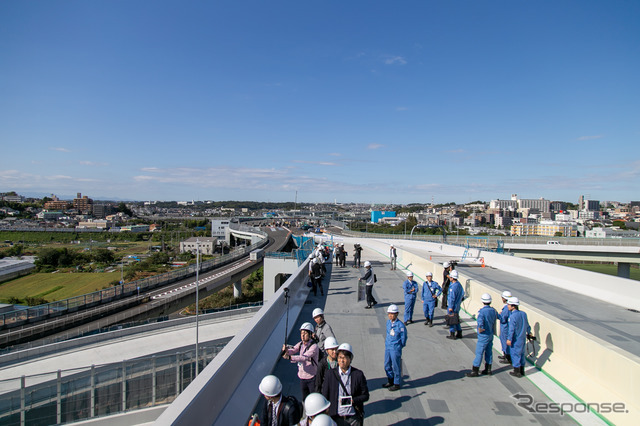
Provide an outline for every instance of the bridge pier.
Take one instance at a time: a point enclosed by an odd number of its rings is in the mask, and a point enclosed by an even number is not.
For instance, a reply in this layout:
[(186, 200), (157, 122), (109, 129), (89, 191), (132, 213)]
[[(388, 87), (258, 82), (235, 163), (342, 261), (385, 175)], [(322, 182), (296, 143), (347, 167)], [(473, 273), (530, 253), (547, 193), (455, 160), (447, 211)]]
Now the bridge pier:
[(239, 280), (233, 284), (233, 287), (234, 299), (237, 299), (241, 297), (242, 293), (242, 281), (241, 279)]
[(630, 263), (620, 262), (618, 262), (617, 275), (620, 277), (629, 279), (630, 277)]

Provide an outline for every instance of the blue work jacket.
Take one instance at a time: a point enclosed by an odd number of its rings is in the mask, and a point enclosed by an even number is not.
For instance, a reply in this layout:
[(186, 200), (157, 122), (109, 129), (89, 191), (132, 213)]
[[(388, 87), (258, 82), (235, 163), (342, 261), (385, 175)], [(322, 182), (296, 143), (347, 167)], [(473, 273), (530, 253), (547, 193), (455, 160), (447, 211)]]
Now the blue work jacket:
[(477, 318), (477, 329), (478, 335), (493, 336), (495, 331), (495, 326), (498, 314), (496, 310), (490, 306), (486, 305), (479, 310)]
[(403, 322), (399, 320), (393, 322), (389, 319), (386, 326), (386, 335), (385, 346), (386, 350), (401, 351), (406, 344), (407, 338), (407, 331), (405, 326)]

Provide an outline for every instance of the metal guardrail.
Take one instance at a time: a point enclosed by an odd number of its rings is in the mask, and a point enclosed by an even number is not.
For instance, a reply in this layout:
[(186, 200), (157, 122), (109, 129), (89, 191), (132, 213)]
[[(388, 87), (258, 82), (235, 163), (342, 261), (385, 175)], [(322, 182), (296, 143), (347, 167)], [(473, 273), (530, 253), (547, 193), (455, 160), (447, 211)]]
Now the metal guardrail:
[[(201, 345), (197, 361), (195, 357), (195, 349), (186, 351), (128, 360), (114, 364), (98, 365), (10, 379), (0, 380), (0, 386), (5, 390), (0, 397), (0, 424), (8, 426), (22, 426), (26, 424), (61, 424), (170, 403), (196, 378), (196, 371), (202, 371), (224, 347), (230, 338)], [(196, 361), (200, 366), (196, 370)]]
[[(446, 244), (465, 245), (469, 242), (471, 246), (474, 241), (483, 240), (487, 241), (490, 247), (497, 247), (499, 240), (505, 243), (530, 244), (547, 244), (547, 241), (557, 241), (564, 245), (606, 246), (640, 246), (640, 238), (596, 238), (574, 237), (552, 237), (530, 236), (473, 236), (465, 235), (447, 234), (446, 239)], [(361, 238), (391, 239), (400, 240), (412, 240), (439, 243), (443, 243), (443, 235), (397, 234), (387, 234), (364, 232), (345, 230), (343, 234), (350, 237)]]

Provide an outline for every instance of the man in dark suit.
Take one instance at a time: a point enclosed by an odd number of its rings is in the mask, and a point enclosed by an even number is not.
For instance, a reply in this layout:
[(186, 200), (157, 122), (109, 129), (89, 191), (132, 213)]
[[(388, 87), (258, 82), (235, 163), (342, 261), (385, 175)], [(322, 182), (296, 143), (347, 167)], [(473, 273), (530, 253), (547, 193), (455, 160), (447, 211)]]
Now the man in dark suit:
[(361, 370), (351, 366), (351, 362), (353, 358), (353, 353), (351, 345), (347, 343), (342, 343), (338, 349), (338, 367), (340, 368), (328, 370), (323, 383), (322, 389), (322, 393), (330, 402), (329, 414), (337, 424), (339, 426), (362, 426), (364, 419), (364, 402), (368, 401), (369, 395), (366, 378)]
[(293, 397), (282, 396), (282, 385), (280, 381), (276, 376), (270, 375), (264, 377), (259, 386), (259, 390), (264, 396), (266, 400), (262, 411), (262, 415), (260, 419), (260, 424), (266, 426), (292, 426), (297, 425), (300, 420), (302, 414), (299, 409), (298, 401)]

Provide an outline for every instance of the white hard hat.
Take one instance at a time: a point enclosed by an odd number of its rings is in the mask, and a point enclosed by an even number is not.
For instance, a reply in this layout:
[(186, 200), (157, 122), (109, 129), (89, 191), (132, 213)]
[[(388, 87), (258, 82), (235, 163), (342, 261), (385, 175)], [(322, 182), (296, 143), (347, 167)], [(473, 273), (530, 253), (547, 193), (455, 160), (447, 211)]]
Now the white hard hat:
[(329, 415), (325, 414), (320, 414), (315, 417), (314, 418), (311, 424), (311, 426), (334, 426), (338, 425), (335, 422)]
[(353, 353), (352, 346), (348, 343), (343, 343), (341, 344), (340, 344), (337, 350), (340, 351), (346, 351), (350, 353), (353, 359)]
[(484, 293), (483, 295), (482, 293), (481, 299), (483, 303), (491, 303), (492, 299), (491, 295), (487, 294), (489, 293)]
[(513, 296), (512, 295), (510, 291), (507, 290), (503, 291), (501, 297), (505, 299), (508, 299)]
[(388, 313), (398, 313), (399, 311), (398, 306), (394, 304), (392, 304), (388, 307), (387, 312)]
[(413, 273), (411, 271), (407, 271), (406, 274), (407, 277), (413, 277)]
[(316, 264), (318, 262), (317, 258), (314, 257), (311, 261), (312, 264)]
[(443, 263), (443, 267), (445, 268), (450, 267), (450, 262), (447, 261)]
[(331, 336), (329, 338), (328, 336), (324, 342), (324, 349), (331, 349), (338, 348), (339, 345), (335, 337)]
[(518, 297), (510, 297), (507, 302), (510, 305), (514, 305), (519, 306), (519, 301)]
[(450, 275), (450, 278), (454, 279), (458, 279), (458, 272), (454, 270), (455, 271), (450, 272), (449, 277)]
[(314, 328), (311, 323), (307, 322), (306, 322), (301, 325), (300, 330), (305, 330), (311, 332), (309, 333), (313, 333), (314, 329)]
[(282, 390), (282, 385), (280, 381), (276, 376), (272, 375), (268, 375), (264, 377), (259, 385), (259, 389), (262, 394), (269, 397), (273, 397), (279, 395)]
[(312, 318), (314, 318), (318, 316), (324, 315), (324, 313), (322, 309), (320, 308), (315, 308), (312, 313)]
[(320, 393), (311, 393), (305, 398), (304, 403), (304, 407), (305, 411), (308, 416), (313, 416), (318, 414), (326, 410), (330, 406), (330, 402)]
[(370, 261), (365, 261), (364, 264), (365, 267), (370, 267), (371, 265)]
[(392, 248), (395, 246), (392, 244), (389, 246)]
[(428, 272), (427, 271), (426, 276), (433, 276), (433, 273), (432, 272)]

